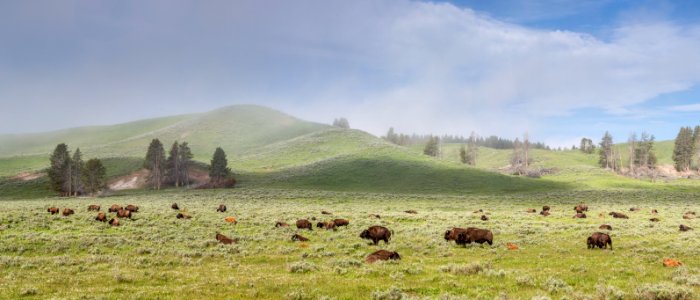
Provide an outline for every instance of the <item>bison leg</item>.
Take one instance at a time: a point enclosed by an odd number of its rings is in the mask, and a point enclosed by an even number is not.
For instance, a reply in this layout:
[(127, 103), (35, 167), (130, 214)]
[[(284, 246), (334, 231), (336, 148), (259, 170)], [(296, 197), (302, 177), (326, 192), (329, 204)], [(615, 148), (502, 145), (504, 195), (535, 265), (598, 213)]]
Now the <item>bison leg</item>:
[(387, 238), (382, 239), (385, 241), (385, 244), (389, 244), (389, 239)]
[(375, 238), (371, 239), (373, 240), (373, 243), (376, 247), (378, 244), (379, 240)]

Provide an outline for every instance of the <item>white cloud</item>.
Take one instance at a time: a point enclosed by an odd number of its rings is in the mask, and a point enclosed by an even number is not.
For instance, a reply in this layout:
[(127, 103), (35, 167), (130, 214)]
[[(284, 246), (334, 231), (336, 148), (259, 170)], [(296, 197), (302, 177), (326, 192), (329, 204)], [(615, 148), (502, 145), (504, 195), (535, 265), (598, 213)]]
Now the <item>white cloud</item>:
[(697, 104), (679, 105), (669, 107), (670, 112), (671, 111), (684, 112), (695, 112), (700, 111), (700, 104), (696, 103)]

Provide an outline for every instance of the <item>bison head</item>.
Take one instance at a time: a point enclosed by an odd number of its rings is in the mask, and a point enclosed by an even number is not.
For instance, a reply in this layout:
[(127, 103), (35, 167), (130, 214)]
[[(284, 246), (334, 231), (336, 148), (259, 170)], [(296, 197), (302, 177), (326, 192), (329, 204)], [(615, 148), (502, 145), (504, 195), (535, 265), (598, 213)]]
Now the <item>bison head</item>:
[(364, 239), (370, 238), (370, 235), (369, 230), (365, 230), (361, 232), (360, 237)]
[(396, 252), (394, 252), (388, 257), (391, 259), (395, 260), (399, 260), (401, 259), (400, 255)]
[(444, 238), (447, 242), (448, 241), (450, 240), (451, 230), (447, 230), (444, 234)]

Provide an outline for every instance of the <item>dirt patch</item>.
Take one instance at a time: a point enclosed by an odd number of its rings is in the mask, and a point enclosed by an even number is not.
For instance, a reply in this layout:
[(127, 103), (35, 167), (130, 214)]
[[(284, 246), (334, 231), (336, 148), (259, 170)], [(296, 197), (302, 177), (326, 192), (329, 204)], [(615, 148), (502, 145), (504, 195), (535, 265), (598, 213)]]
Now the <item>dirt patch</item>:
[(137, 171), (136, 171), (129, 175), (123, 176), (110, 181), (108, 184), (109, 190), (120, 190), (135, 189), (145, 187), (147, 183), (147, 178), (150, 173), (147, 169), (142, 169)]
[(38, 173), (24, 172), (12, 177), (13, 180), (28, 181), (34, 180), (38, 178), (42, 177), (46, 174), (41, 172)]

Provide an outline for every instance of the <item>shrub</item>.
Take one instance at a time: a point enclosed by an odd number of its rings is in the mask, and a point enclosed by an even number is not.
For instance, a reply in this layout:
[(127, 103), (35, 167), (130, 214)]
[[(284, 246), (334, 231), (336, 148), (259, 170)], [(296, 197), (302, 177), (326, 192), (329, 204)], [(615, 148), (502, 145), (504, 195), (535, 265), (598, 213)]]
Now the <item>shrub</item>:
[(673, 285), (667, 284), (645, 284), (636, 288), (635, 293), (635, 299), (646, 300), (678, 300), (693, 299), (693, 291), (685, 287), (681, 287)]
[(305, 273), (310, 272), (317, 269), (317, 267), (313, 264), (308, 262), (302, 261), (298, 262), (297, 262), (289, 264), (288, 268), (289, 272), (294, 273)]

